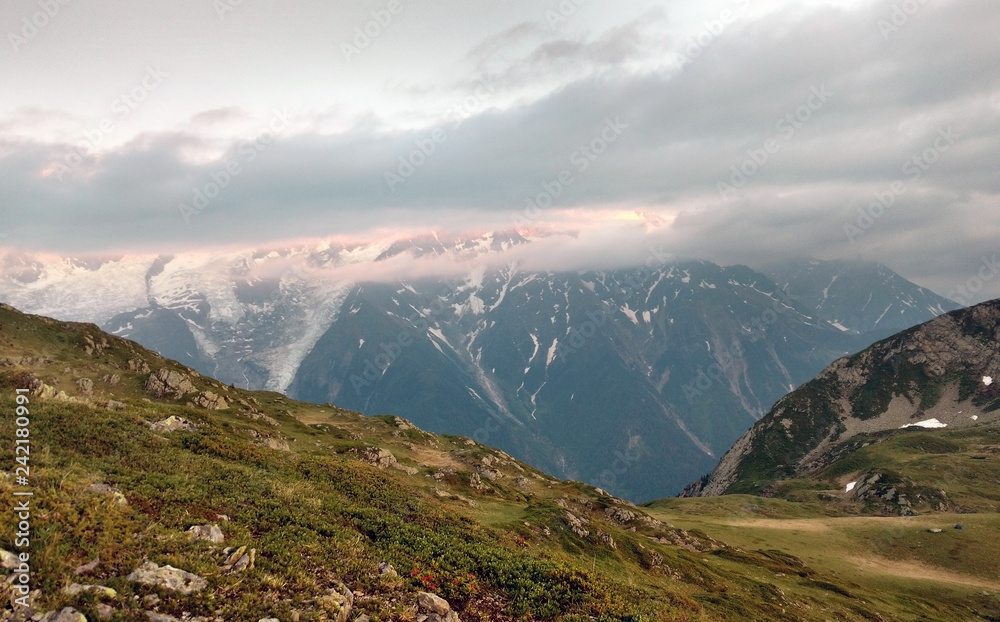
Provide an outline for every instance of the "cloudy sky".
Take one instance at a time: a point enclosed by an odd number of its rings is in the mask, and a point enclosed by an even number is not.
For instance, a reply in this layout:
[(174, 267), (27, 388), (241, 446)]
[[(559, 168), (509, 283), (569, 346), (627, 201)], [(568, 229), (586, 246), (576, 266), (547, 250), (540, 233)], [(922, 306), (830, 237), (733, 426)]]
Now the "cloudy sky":
[(576, 246), (562, 252), (608, 263), (638, 261), (653, 243), (680, 257), (755, 265), (789, 256), (873, 259), (946, 296), (972, 286), (963, 303), (1000, 296), (1000, 11), (995, 0), (615, 0), (504, 0), (365, 0), (348, 3), (247, 0), (104, 0), (5, 0), (0, 6), (0, 245), (30, 251), (87, 254), (167, 252), (326, 237), (365, 239), (421, 232), (502, 229), (577, 231)]

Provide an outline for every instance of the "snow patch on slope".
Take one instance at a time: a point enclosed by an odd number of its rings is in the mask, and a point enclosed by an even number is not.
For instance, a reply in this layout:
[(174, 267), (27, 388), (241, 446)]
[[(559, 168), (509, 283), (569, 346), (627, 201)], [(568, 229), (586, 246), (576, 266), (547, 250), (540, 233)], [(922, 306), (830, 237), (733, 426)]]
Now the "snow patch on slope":
[(557, 350), (558, 338), (554, 338), (552, 343), (547, 353), (546, 364), (546, 369), (550, 365), (555, 358)]
[(912, 427), (919, 427), (929, 429), (945, 428), (948, 424), (940, 422), (937, 418), (933, 418), (912, 424), (907, 424), (899, 427), (902, 429)]

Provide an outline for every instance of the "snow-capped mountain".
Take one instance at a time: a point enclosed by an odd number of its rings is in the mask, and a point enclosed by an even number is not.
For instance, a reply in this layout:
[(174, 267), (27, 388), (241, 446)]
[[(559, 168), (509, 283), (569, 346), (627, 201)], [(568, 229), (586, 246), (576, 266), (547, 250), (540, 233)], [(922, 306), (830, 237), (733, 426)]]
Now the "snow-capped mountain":
[[(482, 261), (534, 242), (518, 234), (490, 234), (446, 240), (434, 236), (357, 245), (329, 244), (206, 255), (80, 259), (4, 256), (0, 300), (29, 312), (94, 323), (232, 384), (285, 392), (296, 398), (336, 404), (370, 414), (397, 413), (432, 431), (465, 435), (501, 448), (555, 474), (589, 482), (636, 500), (668, 495), (712, 468), (719, 456), (781, 397), (837, 358), (897, 331), (899, 322), (917, 324), (957, 306), (876, 265), (851, 267), (808, 261), (787, 267), (781, 282), (742, 266), (725, 268), (706, 262), (669, 263), (650, 269), (577, 272), (525, 271), (516, 262)], [(453, 267), (450, 277), (390, 278), (381, 266), (443, 260)], [(899, 304), (906, 313), (850, 315), (847, 309), (874, 305)], [(832, 285), (815, 286), (831, 272)]]
[(957, 309), (958, 305), (908, 281), (885, 266), (865, 261), (820, 261), (806, 260), (788, 261), (766, 267), (762, 271), (782, 288), (793, 292), (802, 301), (817, 312), (817, 316), (841, 330), (859, 333), (882, 329), (900, 331), (923, 322), (932, 317)]
[(297, 398), (337, 404), (370, 413), (399, 413), (430, 429), (463, 434), (501, 447), (552, 472), (593, 483), (634, 499), (654, 498), (678, 491), (685, 473), (703, 473), (774, 402), (835, 359), (891, 334), (891, 329), (860, 334), (842, 331), (816, 316), (816, 310), (787, 295), (764, 275), (743, 267), (723, 268), (707, 262), (690, 262), (644, 271), (627, 270), (562, 273), (520, 272), (515, 266), (480, 272), (452, 281), (428, 280), (403, 283), (358, 285), (347, 297), (343, 311), (301, 365), (287, 392)]

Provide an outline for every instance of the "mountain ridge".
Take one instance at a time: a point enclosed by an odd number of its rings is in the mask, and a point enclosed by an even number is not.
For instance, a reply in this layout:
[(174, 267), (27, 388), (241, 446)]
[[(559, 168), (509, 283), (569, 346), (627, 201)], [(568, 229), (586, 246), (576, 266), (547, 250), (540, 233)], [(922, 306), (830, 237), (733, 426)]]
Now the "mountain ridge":
[[(838, 324), (847, 317), (822, 318), (808, 298), (812, 290), (800, 280), (783, 290), (766, 275), (743, 266), (721, 267), (706, 261), (670, 262), (651, 268), (570, 272), (526, 271), (513, 264), (494, 268), (466, 266), (460, 277), (381, 282), (326, 280), (316, 277), (334, 266), (364, 271), (387, 262), (459, 255), (484, 257), (533, 244), (534, 238), (496, 233), (465, 240), (414, 239), (360, 246), (332, 245), (256, 251), (210, 258), (184, 257), (55, 266), (35, 265), (29, 283), (10, 276), (0, 283), (0, 297), (27, 302), (29, 311), (50, 311), (56, 306), (90, 305), (111, 318), (100, 324), (111, 333), (136, 339), (189, 366), (238, 386), (268, 388), (314, 402), (334, 402), (370, 414), (397, 413), (432, 431), (464, 434), (489, 441), (549, 472), (591, 482), (636, 501), (677, 493), (688, 481), (711, 469), (721, 454), (780, 397), (837, 358), (894, 332), (892, 325), (865, 332)], [(893, 289), (900, 296), (924, 296), (913, 312), (929, 316), (947, 302), (912, 285)], [(847, 297), (861, 307), (871, 292), (858, 291)], [(116, 314), (109, 304), (131, 305), (137, 309)], [(23, 272), (23, 258), (13, 263)]]
[(690, 484), (682, 494), (690, 496), (715, 496), (729, 492), (763, 493), (782, 480), (815, 472), (832, 462), (832, 450), (857, 435), (896, 430), (904, 426), (920, 426), (961, 428), (1000, 419), (1000, 391), (994, 379), (1000, 377), (1000, 299), (949, 313), (885, 339), (855, 355), (839, 359), (813, 380), (780, 400), (770, 412), (733, 445), (714, 470), (701, 481)]

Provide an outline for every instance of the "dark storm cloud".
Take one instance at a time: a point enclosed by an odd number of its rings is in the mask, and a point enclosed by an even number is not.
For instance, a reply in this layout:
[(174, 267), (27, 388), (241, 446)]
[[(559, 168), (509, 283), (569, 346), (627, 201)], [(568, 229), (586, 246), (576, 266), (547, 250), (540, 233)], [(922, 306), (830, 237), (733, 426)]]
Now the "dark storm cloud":
[[(997, 251), (1000, 180), (1000, 12), (986, 0), (926, 4), (892, 31), (893, 2), (878, 2), (851, 10), (826, 6), (774, 12), (755, 20), (737, 19), (717, 36), (673, 40), (639, 20), (586, 36), (554, 34), (539, 23), (522, 21), (471, 48), (469, 76), (452, 82), (463, 111), (423, 130), (395, 131), (372, 118), (334, 135), (299, 129), (287, 131), (259, 149), (241, 138), (209, 162), (192, 155), (219, 147), (197, 129), (242, 116), (240, 109), (226, 107), (201, 113), (185, 131), (144, 134), (108, 154), (88, 157), (60, 182), (50, 171), (70, 147), (20, 138), (0, 143), (0, 186), (11, 239), (28, 246), (80, 250), (141, 244), (169, 246), (250, 242), (330, 231), (360, 231), (387, 224), (431, 227), (458, 218), (501, 226), (515, 222), (529, 201), (554, 188), (563, 170), (572, 176), (552, 197), (550, 210), (631, 206), (678, 215), (662, 236), (679, 254), (731, 262), (763, 262), (791, 255), (871, 258), (941, 290), (965, 280), (984, 257)], [(224, 176), (227, 161), (241, 170), (199, 213), (184, 220), (179, 209)], [(545, 95), (499, 106), (503, 95), (549, 83), (560, 75), (572, 77)], [(891, 206), (870, 207), (888, 191), (894, 194)]]

